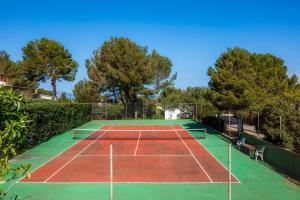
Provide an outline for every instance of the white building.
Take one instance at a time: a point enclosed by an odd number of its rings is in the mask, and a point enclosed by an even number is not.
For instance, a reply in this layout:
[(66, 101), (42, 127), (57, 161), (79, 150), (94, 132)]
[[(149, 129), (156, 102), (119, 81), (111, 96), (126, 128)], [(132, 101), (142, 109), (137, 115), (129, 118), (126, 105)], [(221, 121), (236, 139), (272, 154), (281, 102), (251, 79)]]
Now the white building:
[(181, 113), (180, 109), (176, 108), (172, 109), (166, 109), (165, 112), (165, 119), (168, 120), (174, 120), (179, 119), (179, 117)]

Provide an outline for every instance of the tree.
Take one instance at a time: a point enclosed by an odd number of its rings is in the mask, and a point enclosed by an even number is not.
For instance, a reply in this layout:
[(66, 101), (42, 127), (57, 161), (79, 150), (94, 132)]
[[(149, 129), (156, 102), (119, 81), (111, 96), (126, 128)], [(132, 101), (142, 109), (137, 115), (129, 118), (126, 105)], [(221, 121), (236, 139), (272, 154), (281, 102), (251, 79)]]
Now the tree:
[(24, 72), (24, 66), (22, 62), (15, 62), (11, 60), (9, 55), (4, 51), (0, 51), (0, 73), (4, 73), (7, 76), (12, 80), (12, 85), (14, 86), (29, 87), (34, 88), (32, 87), (37, 87), (37, 82), (34, 78), (36, 77), (30, 76), (26, 77), (26, 76)]
[(246, 115), (247, 112), (261, 109), (267, 102), (268, 98), (281, 94), (290, 87), (296, 87), (296, 77), (289, 78), (287, 75), (287, 70), (283, 60), (270, 54), (256, 54), (240, 48), (235, 48), (233, 49), (229, 49), (218, 58), (214, 67), (210, 67), (208, 70), (208, 74), (210, 77), (209, 86), (211, 90), (208, 90), (207, 95), (213, 104), (219, 109), (225, 111), (232, 111), (239, 115)]
[(10, 76), (13, 68), (14, 68), (15, 64), (10, 58), (11, 57), (7, 54), (8, 53), (4, 51), (0, 51), (0, 73), (4, 73)]
[(300, 150), (300, 136), (299, 132), (300, 126), (300, 89), (292, 89), (289, 91), (285, 92), (279, 96), (274, 97), (268, 101), (268, 102), (262, 109), (260, 113), (260, 129), (267, 137), (271, 141), (277, 144), (283, 145), (292, 149), (296, 149)]
[(24, 47), (22, 48), (23, 54), (23, 62), (19, 65), (23, 66), (25, 78), (26, 77), (31, 80), (40, 81), (45, 81), (50, 79), (53, 90), (53, 98), (57, 100), (57, 94), (56, 89), (57, 81), (63, 80), (72, 81), (75, 79), (75, 75), (77, 71), (78, 65), (72, 58), (72, 56), (67, 49), (65, 49), (63, 45), (56, 41), (45, 38), (31, 41)]
[(69, 103), (73, 101), (71, 99), (67, 97), (67, 93), (66, 92), (62, 92), (60, 97), (58, 99), (59, 102), (64, 103)]
[(73, 90), (73, 93), (75, 97), (75, 101), (79, 103), (92, 103), (100, 101), (100, 92), (97, 86), (97, 85), (90, 81), (86, 80), (80, 80), (75, 86)]
[(104, 42), (104, 44), (100, 48), (95, 51), (93, 57), (86, 61), (86, 65), (89, 77), (92, 81), (98, 84), (102, 95), (110, 97), (115, 102), (120, 101), (123, 103), (131, 103), (140, 101), (143, 97), (155, 94), (150, 85), (154, 85), (158, 91), (165, 86), (171, 83), (171, 80), (168, 80), (171, 70), (172, 64), (169, 59), (160, 55), (155, 51), (150, 55), (147, 54), (147, 48), (138, 45), (129, 39), (121, 37), (119, 38), (114, 37), (109, 40)]
[(171, 72), (172, 68), (172, 63), (170, 59), (164, 56), (162, 56), (155, 50), (153, 50), (151, 55), (149, 57), (149, 64), (153, 69), (153, 83), (155, 94), (157, 99), (161, 91), (167, 87), (172, 86), (177, 77), (176, 73), (170, 77)]
[(180, 89), (173, 87), (167, 87), (161, 92), (160, 97), (160, 102), (164, 105), (173, 106), (178, 107), (178, 104), (182, 102), (181, 99), (183, 95), (183, 91)]

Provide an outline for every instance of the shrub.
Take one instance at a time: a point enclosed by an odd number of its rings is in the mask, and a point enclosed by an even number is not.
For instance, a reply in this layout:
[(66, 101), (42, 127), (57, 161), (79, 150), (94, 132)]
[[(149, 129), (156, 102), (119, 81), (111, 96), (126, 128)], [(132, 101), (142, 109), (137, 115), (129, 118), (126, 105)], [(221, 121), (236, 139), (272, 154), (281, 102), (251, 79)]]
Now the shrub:
[(35, 145), (47, 140), (52, 137), (67, 130), (77, 127), (85, 123), (91, 119), (92, 108), (90, 104), (85, 104), (65, 103), (65, 104), (54, 102), (38, 102), (34, 103), (28, 103), (24, 109), (25, 113), (31, 121), (31, 122), (28, 128), (30, 133), (27, 135), (23, 144), (23, 148), (29, 149)]
[[(14, 178), (19, 175), (26, 173), (30, 167), (30, 165), (16, 165), (13, 167), (11, 167), (8, 161), (11, 157), (15, 156), (26, 135), (27, 131), (26, 125), (28, 121), (25, 113), (21, 109), (24, 105), (24, 100), (22, 96), (16, 93), (9, 89), (0, 88), (0, 179), (5, 180), (9, 174), (9, 178)], [(3, 192), (0, 188), (0, 198), (4, 197), (8, 191)]]
[[(300, 136), (299, 132), (300, 126), (300, 93), (294, 93), (292, 94), (283, 94), (283, 96), (270, 100), (268, 104), (261, 110), (260, 115), (260, 130), (266, 135), (268, 140), (276, 144), (282, 145), (291, 149), (298, 148), (300, 144)], [(280, 117), (281, 119), (281, 130), (280, 127)]]

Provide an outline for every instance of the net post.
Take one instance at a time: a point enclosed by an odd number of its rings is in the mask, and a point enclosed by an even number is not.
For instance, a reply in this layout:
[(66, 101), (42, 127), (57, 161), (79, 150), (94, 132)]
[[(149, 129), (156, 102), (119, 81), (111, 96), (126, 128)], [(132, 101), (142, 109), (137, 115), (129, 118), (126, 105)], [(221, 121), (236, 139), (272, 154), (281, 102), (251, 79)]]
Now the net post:
[(228, 200), (231, 200), (232, 198), (232, 190), (231, 185), (232, 187), (231, 182), (232, 182), (231, 177), (231, 173), (232, 175), (231, 170), (231, 144), (228, 144)]
[(110, 200), (113, 200), (113, 147), (111, 143), (110, 146)]

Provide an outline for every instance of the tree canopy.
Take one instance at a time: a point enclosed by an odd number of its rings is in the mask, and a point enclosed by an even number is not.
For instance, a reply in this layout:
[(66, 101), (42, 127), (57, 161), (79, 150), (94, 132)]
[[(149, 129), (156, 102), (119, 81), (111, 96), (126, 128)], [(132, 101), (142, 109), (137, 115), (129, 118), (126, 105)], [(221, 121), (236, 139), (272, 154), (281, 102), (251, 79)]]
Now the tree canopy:
[[(155, 50), (149, 55), (146, 47), (139, 46), (139, 45), (127, 38), (122, 37), (118, 38), (114, 37), (109, 40), (104, 42), (102, 46), (94, 52), (93, 58), (86, 60), (86, 66), (88, 71), (88, 75), (91, 80), (99, 86), (102, 95), (110, 97), (112, 101), (120, 101), (123, 103), (138, 102), (142, 97), (157, 94), (159, 93), (161, 89), (171, 84), (175, 77), (168, 79), (171, 73), (172, 63), (167, 57), (161, 55)], [(152, 85), (155, 89), (155, 92), (151, 87)]]
[(209, 67), (208, 74), (211, 79), (209, 82), (210, 89), (206, 95), (215, 106), (222, 111), (230, 111), (240, 116), (243, 116), (250, 120), (257, 119), (258, 113), (260, 117), (260, 125), (259, 130), (263, 132), (269, 140), (277, 144), (281, 144), (290, 147), (297, 148), (300, 143), (298, 131), (299, 129), (299, 121), (300, 91), (296, 75), (288, 76), (286, 67), (283, 60), (271, 54), (263, 54), (251, 53), (245, 49), (237, 48), (229, 49), (218, 58), (214, 67)]
[(7, 52), (3, 51), (0, 51), (0, 73), (4, 73), (10, 75), (11, 75), (12, 69), (14, 68), (15, 64), (10, 58), (10, 57)]
[(75, 97), (75, 101), (79, 103), (91, 103), (100, 101), (100, 93), (99, 89), (96, 84), (95, 85), (92, 81), (84, 80), (80, 80), (75, 86), (73, 90), (73, 93)]
[(274, 97), (270, 99), (262, 109), (260, 113), (260, 130), (266, 135), (268, 139), (279, 145), (283, 145), (292, 149), (296, 147), (300, 151), (300, 136), (299, 132), (300, 124), (300, 89), (292, 89), (285, 92), (279, 96)]
[(154, 89), (154, 92), (157, 98), (161, 91), (167, 87), (172, 86), (177, 77), (176, 73), (170, 77), (172, 69), (172, 63), (170, 59), (164, 56), (162, 56), (155, 50), (153, 50), (151, 54), (150, 56), (149, 54), (149, 64), (153, 70), (153, 79), (152, 81)]
[(44, 38), (28, 42), (26, 46), (22, 48), (23, 54), (23, 60), (20, 64), (25, 77), (31, 81), (36, 82), (50, 80), (53, 90), (53, 98), (57, 99), (56, 88), (57, 81), (63, 80), (74, 81), (77, 70), (78, 64), (72, 58), (71, 54), (63, 45), (56, 41)]
[(215, 67), (209, 67), (208, 74), (211, 79), (209, 82), (210, 91), (208, 92), (208, 96), (212, 102), (218, 109), (243, 114), (243, 112), (251, 110), (258, 110), (264, 106), (270, 97), (278, 95), (289, 89), (291, 87), (296, 87), (297, 83), (297, 77), (293, 75), (290, 79), (287, 74), (287, 68), (285, 65), (283, 60), (270, 54), (261, 54), (251, 53), (245, 49), (237, 48), (229, 49), (218, 58), (215, 64)]

